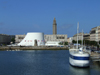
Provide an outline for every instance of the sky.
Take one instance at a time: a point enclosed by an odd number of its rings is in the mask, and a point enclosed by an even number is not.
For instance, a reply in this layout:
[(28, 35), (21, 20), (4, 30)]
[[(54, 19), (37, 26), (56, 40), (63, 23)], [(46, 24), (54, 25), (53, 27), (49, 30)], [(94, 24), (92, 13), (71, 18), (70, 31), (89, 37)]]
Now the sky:
[(66, 34), (69, 36), (67, 37), (72, 37), (73, 35), (77, 33), (77, 22), (79, 22), (79, 32), (81, 32), (83, 30), (84, 33), (89, 33), (91, 29), (92, 28), (93, 28), (100, 25), (100, 0), (0, 0), (0, 34), (17, 35), (22, 35), (27, 33), (28, 32), (43, 32), (45, 34), (52, 34), (53, 32), (52, 27), (53, 29), (53, 21), (54, 17), (56, 18), (57, 26), (57, 34)]

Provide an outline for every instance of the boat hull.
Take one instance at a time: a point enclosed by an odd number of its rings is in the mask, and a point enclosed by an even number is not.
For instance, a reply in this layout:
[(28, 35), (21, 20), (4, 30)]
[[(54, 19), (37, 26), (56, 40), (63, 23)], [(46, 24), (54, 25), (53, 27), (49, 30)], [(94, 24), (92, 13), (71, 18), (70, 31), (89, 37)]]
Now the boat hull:
[(77, 67), (89, 67), (89, 60), (87, 61), (82, 60), (84, 61), (80, 60), (82, 61), (79, 60), (75, 60), (69, 57), (69, 61), (70, 65)]
[(77, 54), (78, 55), (72, 54), (70, 54), (69, 59), (69, 61), (70, 65), (78, 67), (89, 67), (90, 62), (89, 57), (89, 55), (85, 55), (87, 56), (83, 55), (80, 56), (80, 53), (79, 55)]

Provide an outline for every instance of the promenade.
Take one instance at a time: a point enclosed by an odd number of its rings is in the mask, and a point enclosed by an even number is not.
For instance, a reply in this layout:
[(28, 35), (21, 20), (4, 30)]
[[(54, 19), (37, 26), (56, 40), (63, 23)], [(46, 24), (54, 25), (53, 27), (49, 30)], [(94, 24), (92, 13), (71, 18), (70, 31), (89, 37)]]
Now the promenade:
[(25, 46), (27, 47), (21, 46), (22, 47), (16, 46), (3, 46), (5, 47), (1, 46), (0, 49), (1, 50), (68, 50), (68, 47), (52, 47), (40, 46)]

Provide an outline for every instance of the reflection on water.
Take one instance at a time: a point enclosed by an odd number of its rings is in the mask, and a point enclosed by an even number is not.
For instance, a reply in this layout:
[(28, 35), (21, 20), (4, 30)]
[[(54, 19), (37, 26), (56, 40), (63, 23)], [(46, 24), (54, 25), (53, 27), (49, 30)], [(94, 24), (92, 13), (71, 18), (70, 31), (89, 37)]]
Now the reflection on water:
[(92, 69), (96, 71), (100, 71), (100, 61), (91, 61), (90, 65), (92, 66), (90, 66), (91, 68)]
[(88, 68), (79, 68), (71, 66), (69, 67), (70, 71), (70, 75), (90, 75), (90, 69)]
[(100, 74), (100, 66), (98, 66), (98, 64), (99, 62), (93, 63), (95, 62), (91, 63), (91, 64), (89, 68), (79, 68), (73, 67), (69, 65), (69, 52), (66, 50), (51, 50), (53, 51), (49, 50), (30, 50), (26, 51), (0, 51), (0, 75), (95, 75), (93, 74), (98, 75)]

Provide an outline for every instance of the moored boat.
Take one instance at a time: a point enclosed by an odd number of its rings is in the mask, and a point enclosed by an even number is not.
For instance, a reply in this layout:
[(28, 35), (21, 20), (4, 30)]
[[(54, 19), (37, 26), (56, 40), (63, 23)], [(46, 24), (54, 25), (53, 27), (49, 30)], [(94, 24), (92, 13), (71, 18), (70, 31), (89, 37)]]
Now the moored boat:
[[(69, 61), (70, 65), (78, 67), (89, 67), (90, 62), (89, 57), (90, 57), (89, 53), (88, 53), (84, 51), (83, 52), (83, 47), (80, 47), (82, 48), (78, 49), (78, 25), (77, 28), (77, 48), (69, 49)], [(82, 42), (82, 46), (83, 46), (83, 41)], [(83, 40), (83, 38), (81, 39)], [(78, 24), (79, 24), (79, 23), (78, 22)], [(82, 34), (82, 36), (83, 36), (83, 35)]]
[(90, 55), (87, 53), (82, 51), (82, 48), (80, 48), (78, 52), (78, 48), (76, 52), (76, 50), (69, 50), (69, 62), (72, 66), (81, 67), (89, 67), (89, 63), (90, 63), (89, 59)]

